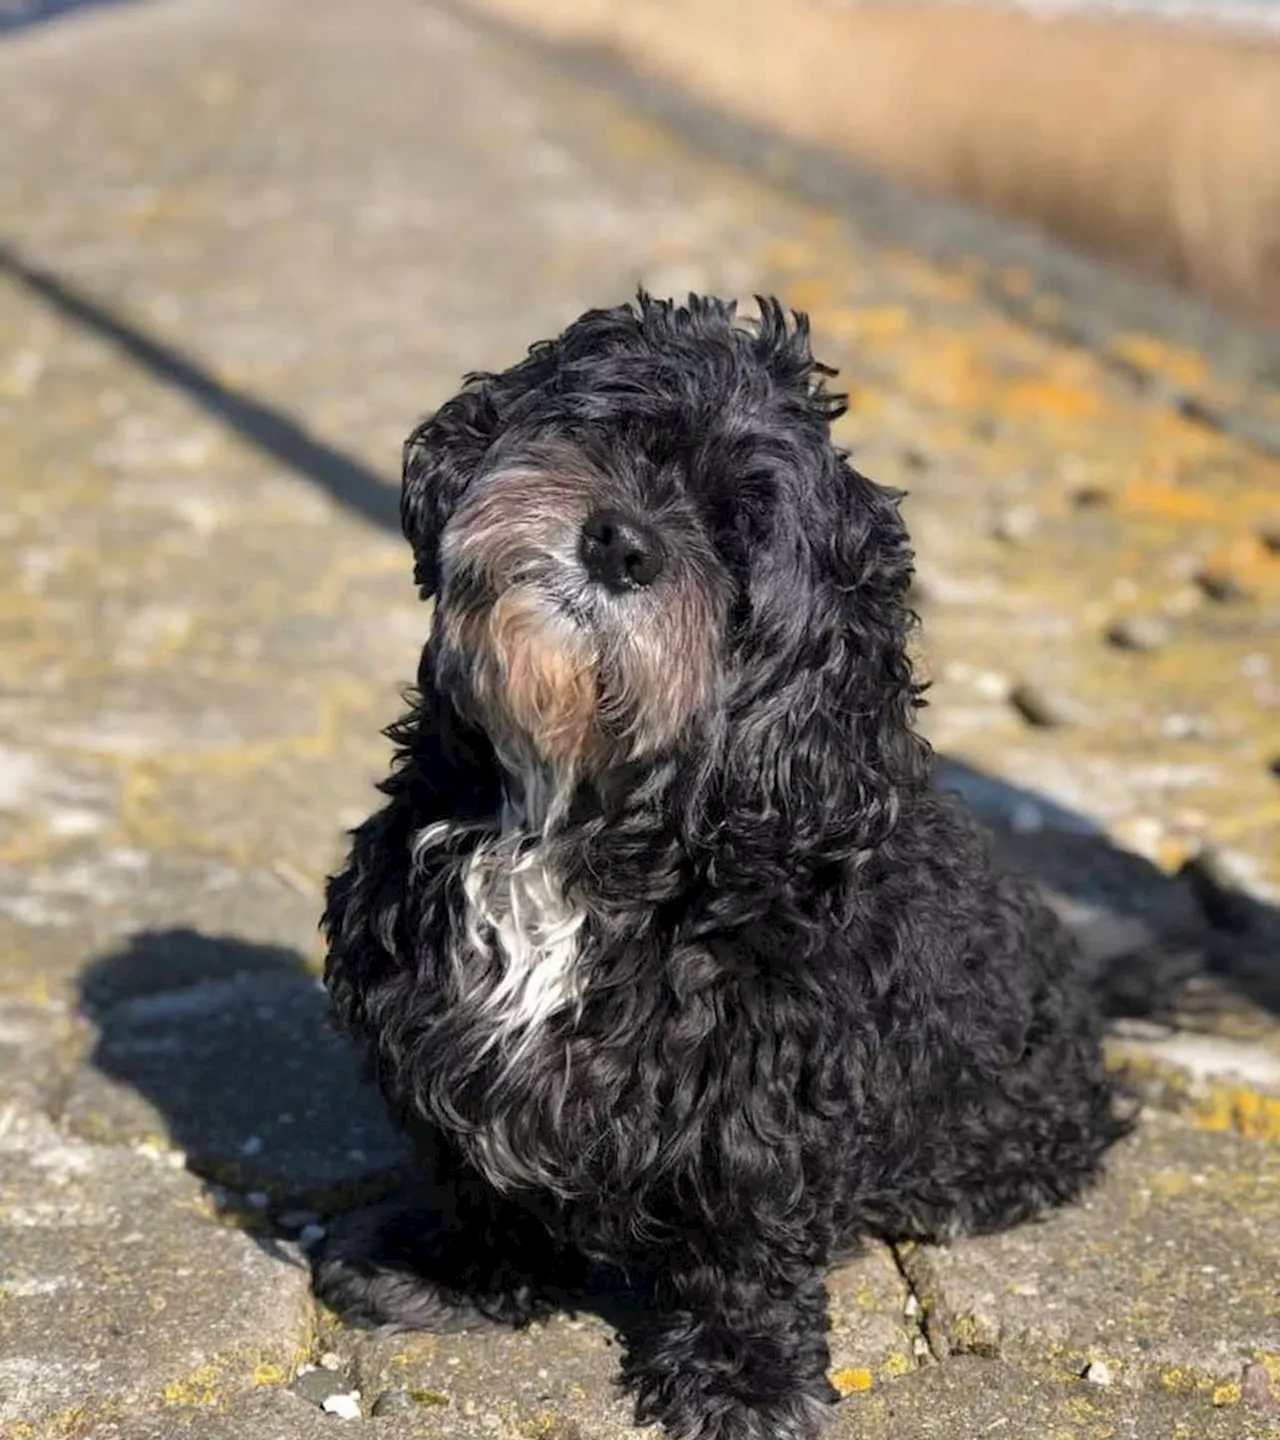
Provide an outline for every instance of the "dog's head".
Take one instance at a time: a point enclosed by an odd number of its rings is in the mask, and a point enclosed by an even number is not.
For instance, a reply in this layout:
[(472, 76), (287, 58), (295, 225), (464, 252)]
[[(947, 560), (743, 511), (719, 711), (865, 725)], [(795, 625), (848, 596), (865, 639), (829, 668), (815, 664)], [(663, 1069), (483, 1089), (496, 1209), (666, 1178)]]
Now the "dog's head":
[(462, 392), (414, 432), (406, 443), (402, 513), (421, 588), (437, 597), (430, 678), (487, 735), (516, 776), (541, 770), (553, 793), (682, 751), (717, 753), (745, 787), (719, 782), (719, 802), (745, 804), (762, 813), (841, 804), (845, 783), (833, 787), (832, 772), (857, 747), (865, 774), (887, 769), (882, 745), (853, 745), (857, 733), (906, 729), (915, 697), (905, 653), (910, 555), (894, 495), (852, 471), (828, 433), (844, 402), (822, 389), (827, 370), (812, 359), (805, 318), (789, 323), (777, 301), (762, 301), (755, 324), (736, 324), (733, 304), (694, 297), (681, 308), (642, 295), (636, 305), (589, 313), (504, 374), (471, 376)]

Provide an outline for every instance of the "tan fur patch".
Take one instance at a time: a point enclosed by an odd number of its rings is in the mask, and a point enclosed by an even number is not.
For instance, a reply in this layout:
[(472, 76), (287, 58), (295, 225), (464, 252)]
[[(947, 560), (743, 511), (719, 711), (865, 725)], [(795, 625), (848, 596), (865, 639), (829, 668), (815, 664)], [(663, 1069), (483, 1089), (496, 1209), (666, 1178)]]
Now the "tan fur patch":
[(516, 725), (528, 736), (540, 754), (554, 765), (574, 769), (597, 739), (597, 688), (593, 653), (582, 637), (551, 621), (535, 595), (517, 586), (499, 597), (488, 617), (488, 639), (504, 678), (506, 707)]

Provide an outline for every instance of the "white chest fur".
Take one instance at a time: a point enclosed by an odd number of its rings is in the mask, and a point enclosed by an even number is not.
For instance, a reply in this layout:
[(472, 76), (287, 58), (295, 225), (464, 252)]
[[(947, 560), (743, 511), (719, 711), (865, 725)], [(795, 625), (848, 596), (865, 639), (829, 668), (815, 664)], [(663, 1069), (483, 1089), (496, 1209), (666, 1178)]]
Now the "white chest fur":
[[(456, 1000), (484, 1017), (482, 1051), (498, 1048), (503, 1064), (515, 1063), (551, 1016), (578, 1004), (583, 979), (578, 962), (583, 914), (566, 900), (551, 862), (550, 846), (519, 833), (508, 833), (482, 842), (460, 863), (459, 877), (466, 903), (464, 930), (452, 944)], [(449, 840), (452, 827), (435, 824), (419, 833), (413, 846), (416, 854)]]
[[(585, 917), (565, 897), (552, 861), (553, 847), (517, 828), (485, 839), (456, 860), (455, 876), (465, 899), (464, 922), (449, 942), (454, 1002), (468, 1016), (467, 1070), (478, 1062), (487, 1062), (495, 1089), (506, 1080), (519, 1082), (539, 1036), (553, 1017), (579, 1008), (587, 979), (581, 961), (581, 932)], [(496, 1187), (530, 1186), (561, 1190), (561, 1157), (554, 1148), (515, 1127), (508, 1098), (493, 1098), (469, 1118), (451, 1110), (446, 1123), (454, 1128), (471, 1159)], [(446, 822), (428, 827), (417, 834), (412, 847), (416, 859), (438, 846), (448, 849), (466, 836)]]
[(566, 901), (543, 844), (497, 842), (474, 850), (463, 868), (462, 883), (467, 902), (466, 943), (476, 956), (492, 956), (499, 961), (497, 980), (486, 979), (481, 993), (470, 996), (493, 1021), (493, 1043), (513, 1050), (506, 1058), (513, 1059), (551, 1016), (577, 1003), (582, 981), (577, 964), (583, 915)]

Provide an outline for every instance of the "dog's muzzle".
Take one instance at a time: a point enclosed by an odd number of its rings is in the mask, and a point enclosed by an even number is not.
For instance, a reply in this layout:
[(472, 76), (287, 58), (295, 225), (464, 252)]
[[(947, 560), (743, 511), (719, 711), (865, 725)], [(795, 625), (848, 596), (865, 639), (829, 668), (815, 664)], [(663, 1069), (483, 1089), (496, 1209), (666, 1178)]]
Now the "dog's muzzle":
[(443, 531), (436, 625), (437, 673), (463, 708), (488, 732), (500, 754), (536, 760), (566, 777), (642, 759), (675, 743), (713, 703), (724, 602), (709, 565), (696, 563), (662, 524), (567, 451), (494, 471), (475, 480)]

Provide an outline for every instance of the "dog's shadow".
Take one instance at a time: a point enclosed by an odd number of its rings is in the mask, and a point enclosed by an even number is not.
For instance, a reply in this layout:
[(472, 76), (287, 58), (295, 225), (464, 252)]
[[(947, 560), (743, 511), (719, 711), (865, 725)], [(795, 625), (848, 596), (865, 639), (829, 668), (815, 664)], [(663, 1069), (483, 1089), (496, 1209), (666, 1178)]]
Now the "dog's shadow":
[[(80, 1010), (96, 1032), (87, 1072), (71, 1087), (65, 1119), (83, 1137), (113, 1143), (147, 1142), (161, 1133), (213, 1196), (224, 1218), (237, 1223), (260, 1247), (284, 1263), (300, 1263), (285, 1241), (301, 1241), (313, 1263), (383, 1209), (394, 1212), (402, 1199), (427, 1212), (449, 1210), (448, 1195), (433, 1193), (430, 1172), (414, 1160), (390, 1122), (353, 1046), (330, 1028), (323, 988), (301, 954), (284, 947), (175, 928), (140, 932), (91, 963), (81, 975)], [(592, 1270), (578, 1273), (553, 1295), (560, 1310), (598, 1314), (619, 1332), (639, 1322), (644, 1310), (615, 1277)]]
[(1243, 1013), (1280, 1015), (1280, 909), (1234, 885), (1228, 877), (1201, 860), (1192, 860), (1177, 874), (1166, 873), (1141, 856), (1113, 845), (1096, 823), (1043, 794), (1010, 783), (945, 756), (939, 762), (939, 784), (957, 791), (992, 834), (1002, 864), (1030, 876), (1076, 935), (1106, 1011), (1111, 1018), (1149, 1018), (1184, 1028), (1215, 1029)]
[(385, 1193), (399, 1182), (408, 1156), (374, 1092), (363, 1083), (360, 1062), (351, 1045), (328, 1027), (326, 998), (318, 979), (299, 952), (278, 946), (178, 928), (140, 932), (90, 965), (81, 978), (81, 1009), (96, 1031), (88, 1077), (73, 1087), (67, 1117), (72, 1127), (89, 1138), (129, 1143), (161, 1133), (185, 1156), (186, 1167), (209, 1183), (222, 1206), (258, 1236), (286, 1232)]
[[(72, 1089), (67, 1120), (82, 1135), (128, 1143), (163, 1132), (263, 1244), (395, 1193), (404, 1184), (408, 1154), (363, 1076), (353, 1048), (328, 1028), (323, 988), (300, 954), (286, 948), (185, 929), (142, 932), (90, 964), (82, 977), (81, 1008), (97, 1031), (90, 1067)], [(1280, 913), (1260, 900), (1218, 890), (1206, 894), (1192, 876), (1168, 877), (1136, 855), (1119, 851), (1085, 821), (1038, 795), (950, 763), (940, 778), (959, 789), (996, 834), (998, 847), (1045, 885), (1063, 914), (1083, 932), (1112, 1014), (1153, 1015), (1182, 1024), (1214, 1025), (1222, 1007), (1280, 1013), (1280, 976), (1273, 958)], [(614, 1311), (613, 1298), (596, 1297), (585, 1308)]]

